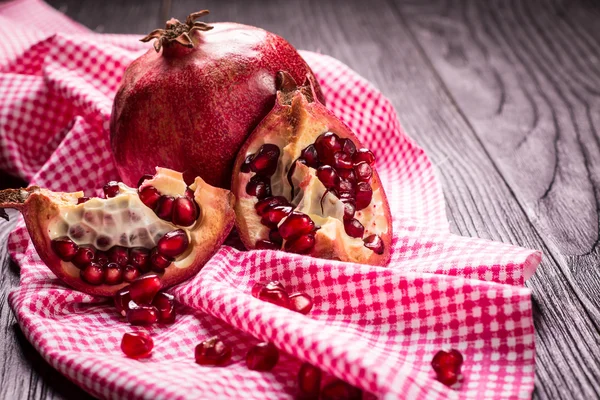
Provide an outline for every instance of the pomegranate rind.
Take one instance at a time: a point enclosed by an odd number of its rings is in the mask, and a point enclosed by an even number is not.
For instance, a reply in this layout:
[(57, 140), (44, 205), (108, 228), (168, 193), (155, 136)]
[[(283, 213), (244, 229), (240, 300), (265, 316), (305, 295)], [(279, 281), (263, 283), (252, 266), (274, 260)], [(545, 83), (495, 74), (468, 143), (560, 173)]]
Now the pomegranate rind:
[[(260, 223), (260, 218), (253, 207), (257, 199), (245, 192), (246, 185), (253, 173), (241, 173), (241, 167), (248, 154), (253, 154), (265, 143), (274, 143), (280, 146), (291, 146), (289, 150), (294, 160), (299, 157), (302, 149), (314, 142), (320, 134), (330, 131), (336, 133), (339, 137), (351, 139), (358, 148), (362, 147), (361, 142), (346, 124), (345, 124), (317, 100), (310, 86), (302, 86), (293, 91), (280, 90), (277, 95), (277, 101), (273, 109), (259, 124), (241, 149), (235, 161), (231, 187), (236, 199), (235, 209), (236, 215), (236, 224), (241, 240), (247, 249), (255, 249), (257, 239), (268, 239), (269, 228)], [(365, 252), (361, 250), (351, 251), (339, 240), (341, 236), (322, 230), (316, 230), (316, 244), (310, 255), (321, 258), (332, 259), (382, 266), (387, 264), (391, 256), (392, 220), (388, 200), (375, 167), (370, 184), (374, 193), (378, 190), (382, 212), (387, 228), (384, 232), (378, 233), (384, 244), (384, 250), (381, 255), (371, 251)], [(304, 174), (304, 180), (298, 185), (303, 188), (309, 184), (310, 176)], [(304, 170), (309, 168), (298, 163), (297, 169)], [(340, 221), (338, 232), (343, 232), (343, 222)], [(286, 155), (282, 153), (280, 164)]]

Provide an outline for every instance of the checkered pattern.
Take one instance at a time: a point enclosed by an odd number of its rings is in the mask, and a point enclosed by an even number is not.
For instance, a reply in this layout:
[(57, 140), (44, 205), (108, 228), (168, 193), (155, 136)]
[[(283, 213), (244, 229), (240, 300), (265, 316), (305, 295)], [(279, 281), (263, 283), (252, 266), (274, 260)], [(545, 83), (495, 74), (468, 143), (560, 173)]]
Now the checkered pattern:
[[(340, 62), (324, 55), (302, 52), (320, 80), (330, 108), (342, 118), (377, 155), (377, 166), (394, 214), (393, 258), (387, 268), (330, 261), (272, 251), (243, 251), (225, 244), (196, 277), (170, 290), (179, 302), (178, 319), (174, 325), (148, 327), (156, 345), (151, 359), (137, 361), (125, 358), (118, 346), (124, 332), (139, 329), (128, 326), (106, 300), (86, 295), (66, 287), (40, 262), (21, 221), (9, 241), (9, 251), (21, 268), (21, 285), (8, 298), (26, 337), (51, 365), (96, 397), (116, 399), (209, 398), (281, 399), (294, 397), (296, 371), (304, 360), (381, 398), (473, 399), (530, 398), (534, 382), (534, 330), (529, 290), (522, 283), (532, 275), (542, 255), (538, 252), (500, 243), (449, 234), (443, 198), (427, 156), (401, 129), (391, 104), (366, 81)], [(133, 36), (92, 34), (37, 0), (19, 0), (0, 5), (0, 34), (10, 39), (0, 42), (0, 168), (42, 186), (64, 191), (88, 188), (94, 190), (117, 175), (109, 150), (108, 124), (113, 96), (126, 65), (149, 47)], [(307, 317), (255, 299), (249, 293), (254, 282), (279, 279), (293, 290), (308, 292), (315, 300), (314, 310)], [(455, 347), (464, 354), (463, 379), (458, 388), (449, 389), (436, 381), (429, 362), (437, 349)], [(213, 335), (219, 335), (233, 347), (233, 364), (224, 368), (202, 367), (193, 362), (194, 345)], [(285, 353), (276, 368), (267, 374), (246, 369), (243, 355), (258, 340), (271, 340)]]

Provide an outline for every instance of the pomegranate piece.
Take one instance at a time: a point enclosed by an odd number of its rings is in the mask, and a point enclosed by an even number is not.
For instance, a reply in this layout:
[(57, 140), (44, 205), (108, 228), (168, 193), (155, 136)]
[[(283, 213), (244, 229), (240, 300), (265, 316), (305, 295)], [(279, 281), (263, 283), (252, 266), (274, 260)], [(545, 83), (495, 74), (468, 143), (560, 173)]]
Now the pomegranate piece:
[(302, 150), (301, 155), (301, 157), (309, 167), (316, 168), (319, 166), (318, 154), (316, 149), (314, 145), (311, 144)]
[(263, 199), (271, 196), (271, 189), (270, 184), (267, 178), (262, 177), (258, 175), (256, 175), (251, 178), (246, 187), (246, 191), (249, 195), (257, 197), (259, 199)]
[(351, 385), (346, 382), (336, 378), (336, 379), (330, 382), (323, 387), (321, 391), (321, 400), (362, 400), (362, 391), (358, 388)]
[(373, 193), (371, 187), (368, 183), (364, 182), (359, 182), (356, 187), (356, 191), (355, 198), (356, 200), (355, 205), (357, 210), (361, 210), (367, 207), (371, 202)]
[(266, 284), (257, 284), (261, 286), (256, 289), (253, 288), (253, 296), (261, 300), (283, 307), (287, 308), (289, 305), (289, 298), (287, 293), (284, 287), (277, 281), (273, 281)]
[(281, 249), (281, 244), (278, 244), (268, 240), (261, 240), (257, 241), (256, 246), (255, 248), (259, 250), (277, 250)]
[(451, 386), (457, 382), (460, 374), (461, 366), (463, 362), (463, 356), (457, 349), (452, 349), (449, 351), (440, 350), (433, 357), (431, 364), (436, 374), (437, 380), (448, 386)]
[(160, 278), (155, 274), (149, 274), (139, 278), (132, 282), (129, 286), (129, 293), (131, 298), (135, 303), (140, 304), (151, 304), (156, 294), (158, 293), (162, 286)]
[(222, 366), (230, 361), (232, 353), (232, 349), (216, 336), (213, 337), (202, 342), (195, 347), (195, 360), (197, 364), (204, 365)]
[(312, 220), (309, 216), (305, 214), (300, 212), (294, 211), (283, 221), (279, 227), (279, 232), (282, 238), (287, 240), (292, 238), (301, 236), (312, 232), (315, 228), (314, 222)]
[(270, 208), (264, 212), (261, 221), (262, 224), (272, 228), (276, 228), (280, 221), (287, 216), (292, 212), (293, 208), (289, 206), (276, 206)]
[(130, 307), (126, 314), (127, 321), (132, 325), (150, 325), (156, 323), (158, 320), (158, 311), (156, 307), (149, 305), (136, 305), (133, 307), (131, 307), (132, 303), (130, 303)]
[(85, 268), (80, 271), (80, 276), (82, 280), (92, 285), (99, 285), (103, 283), (105, 278), (105, 271), (103, 267), (98, 264), (94, 263), (89, 263)]
[(248, 352), (246, 356), (246, 365), (250, 370), (261, 371), (269, 371), (273, 369), (277, 363), (279, 358), (279, 351), (271, 342), (263, 342), (252, 347)]
[(302, 254), (308, 254), (314, 248), (315, 244), (315, 238), (314, 234), (307, 234), (290, 239), (286, 242), (284, 246), (285, 250), (293, 253)]
[(130, 264), (140, 270), (140, 272), (148, 272), (149, 268), (150, 251), (148, 249), (141, 247), (137, 247), (129, 250), (129, 260)]
[(175, 310), (174, 297), (168, 293), (162, 292), (158, 292), (155, 296), (151, 304), (156, 307), (158, 311), (158, 322), (167, 324), (171, 324), (175, 322), (176, 315)]
[(374, 164), (375, 158), (375, 157), (373, 153), (369, 150), (365, 148), (362, 148), (357, 150), (352, 159), (355, 165), (359, 164), (361, 162), (365, 162), (370, 165)]
[[(77, 266), (78, 268), (82, 269), (90, 263), (94, 261), (95, 257), (95, 249), (90, 246), (80, 246), (75, 255), (72, 259), (71, 262)], [(102, 265), (101, 263), (98, 264)]]
[(364, 233), (364, 228), (362, 224), (356, 219), (352, 219), (344, 221), (344, 225), (345, 231), (350, 237), (357, 238), (362, 238), (362, 237)]
[(175, 200), (173, 206), (172, 218), (172, 222), (177, 225), (184, 226), (189, 226), (194, 224), (198, 217), (198, 209), (196, 203), (192, 200), (186, 197), (180, 197)]
[(274, 197), (268, 197), (257, 202), (254, 207), (258, 215), (263, 216), (264, 212), (273, 207), (280, 206), (286, 206), (290, 204), (285, 197), (281, 196), (276, 196)]
[(129, 293), (129, 287), (124, 287), (115, 293), (113, 297), (115, 307), (117, 311), (121, 316), (125, 317), (129, 308), (129, 304), (131, 300)]
[(263, 144), (254, 156), (250, 166), (251, 171), (264, 176), (270, 176), (274, 174), (276, 170), (277, 166), (277, 162), (279, 158), (280, 154), (280, 150), (276, 145), (272, 144)]
[(119, 284), (123, 282), (123, 272), (122, 267), (115, 263), (109, 263), (105, 268), (105, 274), (104, 283), (110, 285), (114, 285)]
[(332, 167), (328, 165), (323, 165), (318, 168), (316, 173), (318, 178), (323, 184), (327, 188), (334, 188), (339, 181), (339, 177), (337, 171)]
[(120, 246), (115, 246), (108, 250), (108, 258), (110, 262), (115, 263), (123, 267), (127, 265), (129, 261), (129, 253), (127, 248)]
[(76, 256), (78, 249), (78, 245), (73, 242), (72, 240), (67, 237), (61, 237), (56, 239), (52, 240), (51, 245), (52, 249), (61, 260), (66, 261), (70, 261)]
[(106, 198), (112, 198), (116, 196), (119, 192), (119, 187), (118, 182), (114, 181), (109, 182), (103, 186), (103, 191)]
[(178, 256), (182, 254), (187, 248), (189, 244), (189, 240), (187, 235), (185, 231), (181, 229), (178, 229), (167, 233), (158, 241), (157, 248), (158, 253), (163, 256), (167, 258), (173, 258)]
[(126, 265), (123, 269), (123, 280), (127, 282), (132, 282), (136, 280), (140, 275), (140, 270), (134, 266), (132, 265)]
[(383, 254), (384, 250), (384, 246), (383, 242), (379, 236), (374, 234), (369, 236), (363, 240), (364, 242), (365, 247), (371, 249), (374, 253), (379, 254)]
[(154, 210), (157, 206), (161, 196), (157, 189), (152, 186), (147, 186), (139, 191), (138, 195), (143, 204), (150, 208)]
[(300, 368), (298, 374), (298, 387), (299, 395), (300, 399), (318, 399), (319, 397), (320, 388), (322, 373), (320, 369), (308, 363), (303, 363)]
[(153, 348), (153, 341), (149, 334), (145, 332), (137, 331), (139, 332), (131, 332), (125, 333), (122, 339), (121, 344), (121, 349), (128, 357), (136, 359), (140, 358), (144, 358), (149, 356)]
[(171, 221), (175, 199), (171, 196), (166, 196), (162, 195), (159, 199), (154, 210), (157, 216), (162, 219), (167, 221)]
[(313, 306), (313, 301), (312, 297), (305, 293), (294, 293), (289, 296), (289, 309), (300, 313), (306, 315), (310, 312)]
[(154, 248), (151, 252), (150, 257), (150, 264), (153, 270), (157, 272), (163, 272), (172, 263), (172, 259), (166, 257), (162, 255), (158, 252), (158, 248)]

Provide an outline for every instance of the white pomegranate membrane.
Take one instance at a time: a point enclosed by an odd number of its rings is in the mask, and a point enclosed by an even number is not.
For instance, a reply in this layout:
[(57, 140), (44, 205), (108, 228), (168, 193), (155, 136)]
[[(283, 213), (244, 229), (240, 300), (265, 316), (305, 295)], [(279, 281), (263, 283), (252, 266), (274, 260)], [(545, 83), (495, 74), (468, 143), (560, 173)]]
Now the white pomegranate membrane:
[(342, 138), (331, 132), (292, 138), (291, 142), (283, 142), (274, 135), (265, 136), (263, 143), (259, 143), (257, 148), (250, 148), (241, 167), (246, 194), (255, 199), (254, 208), (260, 219), (248, 218), (250, 238), (257, 249), (280, 249), (301, 254), (310, 254), (317, 245), (314, 234), (318, 229), (333, 239), (345, 236), (337, 245), (344, 247), (347, 254), (359, 254), (358, 259), (367, 259), (370, 251), (381, 255), (385, 250), (380, 235), (387, 233), (388, 225), (383, 211), (384, 199), (379, 189), (372, 191), (371, 182), (375, 158), (372, 152), (366, 149), (357, 149), (352, 139)]
[(61, 207), (59, 217), (49, 225), (49, 234), (53, 250), (62, 261), (70, 262), (74, 272), (78, 269), (82, 280), (93, 285), (118, 285), (124, 282), (132, 282), (150, 270), (160, 273), (188, 253), (190, 242), (189, 234), (184, 228), (193, 226), (200, 217), (201, 210), (194, 198), (195, 183), (190, 188), (175, 174), (164, 173), (155, 177), (148, 175), (143, 177), (138, 184), (139, 190), (131, 188), (122, 183), (110, 182), (104, 186), (104, 194), (106, 198), (79, 198), (76, 205)]

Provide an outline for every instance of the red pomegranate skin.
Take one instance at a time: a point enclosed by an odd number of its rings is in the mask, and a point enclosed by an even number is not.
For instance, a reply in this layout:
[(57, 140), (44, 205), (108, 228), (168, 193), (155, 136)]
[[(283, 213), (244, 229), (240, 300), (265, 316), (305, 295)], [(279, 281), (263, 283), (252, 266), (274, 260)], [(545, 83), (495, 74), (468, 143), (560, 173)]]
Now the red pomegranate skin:
[(275, 80), (277, 71), (286, 70), (300, 83), (308, 76), (314, 85), (318, 99), (324, 101), (320, 88), (311, 70), (292, 45), (277, 35), (255, 27), (234, 23), (215, 23), (212, 30), (204, 32), (194, 31), (195, 48), (186, 48), (174, 42), (166, 43), (159, 54), (153, 48), (136, 60), (127, 68), (114, 101), (110, 125), (112, 149), (121, 178), (127, 185), (134, 185), (140, 176), (153, 172), (156, 165), (185, 172), (185, 176), (200, 176), (211, 185), (226, 188), (230, 187), (232, 167), (238, 151), (251, 131), (273, 107), (276, 93)]

